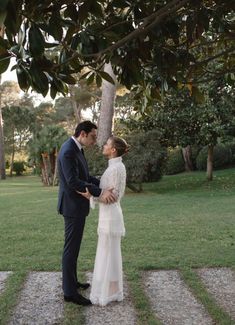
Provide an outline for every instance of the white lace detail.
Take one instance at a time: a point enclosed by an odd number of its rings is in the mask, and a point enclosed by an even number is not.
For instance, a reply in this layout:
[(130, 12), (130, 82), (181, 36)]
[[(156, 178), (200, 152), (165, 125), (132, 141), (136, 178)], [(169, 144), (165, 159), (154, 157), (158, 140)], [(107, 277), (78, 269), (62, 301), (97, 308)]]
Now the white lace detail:
[(125, 192), (126, 180), (126, 170), (121, 157), (117, 157), (109, 160), (109, 165), (102, 176), (100, 182), (100, 186), (102, 189), (113, 188), (113, 192), (117, 195), (117, 202), (110, 204), (99, 203), (99, 213), (98, 234), (102, 233), (112, 235), (125, 236), (125, 230), (122, 211), (120, 204), (120, 201)]
[(120, 202), (121, 197), (124, 195), (126, 183), (126, 170), (124, 165), (122, 162), (122, 157), (117, 157), (109, 160), (109, 165), (102, 176), (100, 181), (100, 185), (101, 189), (114, 188), (114, 192), (118, 195), (118, 199)]
[[(122, 157), (117, 157), (109, 160), (108, 164), (109, 166), (108, 167), (103, 174), (100, 181), (100, 188), (103, 189), (113, 188), (113, 193), (117, 196), (117, 200), (119, 203), (121, 199), (125, 192), (126, 182), (126, 170), (124, 165), (122, 162)], [(100, 198), (91, 196), (90, 201), (90, 207), (95, 210), (96, 205), (99, 201), (99, 199)]]

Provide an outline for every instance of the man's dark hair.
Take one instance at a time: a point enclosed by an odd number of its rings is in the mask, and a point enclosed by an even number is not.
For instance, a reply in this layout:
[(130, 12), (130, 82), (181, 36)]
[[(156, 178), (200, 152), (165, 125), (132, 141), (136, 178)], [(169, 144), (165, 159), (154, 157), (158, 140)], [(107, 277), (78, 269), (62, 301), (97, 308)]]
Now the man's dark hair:
[(91, 129), (97, 129), (97, 126), (93, 123), (90, 121), (84, 121), (80, 123), (79, 123), (76, 128), (74, 133), (74, 137), (79, 137), (79, 136), (81, 132), (81, 131), (85, 131), (87, 134), (93, 130)]

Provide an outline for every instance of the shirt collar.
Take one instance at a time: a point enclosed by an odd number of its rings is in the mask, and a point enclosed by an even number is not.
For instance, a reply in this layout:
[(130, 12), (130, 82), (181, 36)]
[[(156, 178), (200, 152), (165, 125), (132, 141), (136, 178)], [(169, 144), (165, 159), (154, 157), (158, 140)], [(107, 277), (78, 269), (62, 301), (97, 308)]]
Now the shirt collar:
[(82, 148), (82, 146), (74, 136), (71, 137), (79, 149), (80, 151)]
[(122, 162), (122, 157), (120, 156), (118, 157), (117, 157), (109, 159), (108, 163), (109, 165), (109, 166), (119, 162)]

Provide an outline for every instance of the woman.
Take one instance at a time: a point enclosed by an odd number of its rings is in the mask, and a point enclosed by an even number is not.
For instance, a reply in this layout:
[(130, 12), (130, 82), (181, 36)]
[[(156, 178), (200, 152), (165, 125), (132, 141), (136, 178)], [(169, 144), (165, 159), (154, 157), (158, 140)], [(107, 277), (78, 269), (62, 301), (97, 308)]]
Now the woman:
[[(125, 140), (117, 137), (110, 137), (103, 148), (103, 155), (109, 159), (107, 168), (101, 178), (100, 183), (100, 189), (112, 188), (117, 198), (116, 202), (112, 204), (106, 204), (102, 202), (102, 195), (99, 202), (98, 241), (94, 269), (91, 290), (90, 299), (93, 304), (97, 304), (103, 306), (112, 301), (119, 301), (123, 300), (123, 288), (122, 267), (121, 244), (121, 237), (125, 235), (125, 230), (120, 202), (121, 198), (124, 194), (126, 182), (126, 170), (124, 165), (122, 162), (122, 155), (128, 151), (128, 146)], [(90, 199), (90, 204), (94, 209), (95, 200), (88, 191), (82, 195)]]

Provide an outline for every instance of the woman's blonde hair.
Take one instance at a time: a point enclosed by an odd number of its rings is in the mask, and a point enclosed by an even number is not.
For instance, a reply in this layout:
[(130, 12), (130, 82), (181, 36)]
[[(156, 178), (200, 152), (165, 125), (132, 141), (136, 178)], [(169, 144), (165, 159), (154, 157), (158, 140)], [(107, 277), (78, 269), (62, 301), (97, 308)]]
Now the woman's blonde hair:
[(113, 136), (110, 137), (110, 138), (112, 142), (113, 147), (116, 149), (117, 155), (118, 157), (123, 155), (129, 151), (130, 147), (124, 139), (119, 137)]

